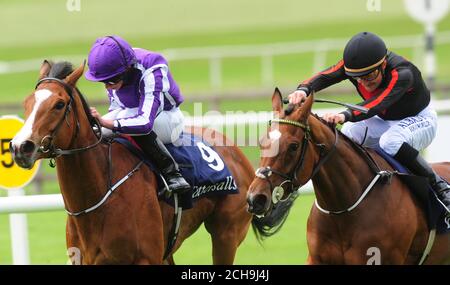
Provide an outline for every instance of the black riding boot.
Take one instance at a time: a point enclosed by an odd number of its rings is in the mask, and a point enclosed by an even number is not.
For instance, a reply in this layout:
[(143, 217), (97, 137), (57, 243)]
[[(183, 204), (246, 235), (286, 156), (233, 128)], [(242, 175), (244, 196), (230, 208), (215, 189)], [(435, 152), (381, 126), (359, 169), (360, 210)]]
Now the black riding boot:
[(181, 194), (186, 192), (190, 190), (190, 186), (181, 174), (177, 163), (167, 149), (163, 143), (158, 139), (156, 133), (152, 132), (147, 135), (141, 136), (134, 136), (133, 138), (141, 148), (145, 154), (158, 169), (161, 173), (165, 179), (168, 185), (170, 190), (174, 193)]
[(419, 176), (423, 176), (428, 178), (432, 188), (435, 192), (441, 201), (447, 208), (447, 212), (449, 212), (450, 206), (450, 186), (438, 175), (434, 171), (426, 161), (420, 156), (418, 151), (405, 142), (403, 144), (398, 152), (395, 156), (395, 158), (405, 165), (412, 173)]

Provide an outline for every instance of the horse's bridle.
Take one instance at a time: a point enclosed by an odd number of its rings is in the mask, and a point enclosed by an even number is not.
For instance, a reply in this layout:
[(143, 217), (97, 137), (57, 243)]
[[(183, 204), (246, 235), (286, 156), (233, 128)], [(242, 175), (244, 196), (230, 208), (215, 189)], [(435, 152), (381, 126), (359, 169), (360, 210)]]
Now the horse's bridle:
[[(306, 123), (301, 123), (297, 121), (282, 119), (273, 119), (269, 121), (269, 126), (273, 123), (286, 124), (301, 128), (304, 132), (303, 140), (301, 146), (301, 152), (300, 157), (296, 165), (290, 173), (288, 174), (283, 173), (268, 166), (258, 168), (255, 173), (257, 177), (265, 180), (269, 183), (272, 194), (272, 201), (274, 204), (287, 199), (294, 193), (294, 187), (299, 188), (303, 186), (307, 182), (314, 177), (320, 168), (328, 159), (335, 150), (338, 143), (339, 136), (336, 128), (335, 130), (335, 142), (331, 149), (324, 155), (325, 145), (316, 143), (312, 141), (310, 126)], [(306, 153), (310, 141), (312, 143), (319, 148), (319, 159), (313, 168), (311, 176), (303, 183), (299, 183), (297, 176), (297, 174), (303, 167), (305, 160)], [(274, 187), (269, 177), (274, 173), (285, 179), (279, 186)], [(284, 193), (283, 183), (291, 183), (292, 187), (291, 186), (288, 192), (288, 196), (282, 200)]]
[(73, 134), (70, 142), (69, 147), (72, 146), (79, 133), (80, 125), (77, 110), (74, 106), (75, 102), (73, 95), (73, 91), (74, 87), (68, 85), (67, 83), (60, 79), (52, 77), (46, 77), (39, 80), (36, 85), (35, 89), (37, 89), (42, 83), (51, 81), (63, 86), (70, 99), (66, 106), (64, 114), (62, 118), (50, 134), (43, 137), (41, 141), (40, 146), (38, 150), (39, 153), (48, 154), (49, 158), (53, 159), (59, 156), (64, 155), (69, 155), (88, 150), (95, 147), (102, 141), (101, 126), (97, 120), (93, 123), (98, 129), (101, 135), (95, 136), (99, 139), (93, 144), (85, 147), (80, 148), (63, 150), (63, 149), (55, 147), (53, 143), (53, 139), (61, 127), (64, 121), (66, 121), (67, 125), (70, 126), (70, 124), (68, 120), (68, 116), (71, 110), (73, 110), (76, 123), (76, 128)]

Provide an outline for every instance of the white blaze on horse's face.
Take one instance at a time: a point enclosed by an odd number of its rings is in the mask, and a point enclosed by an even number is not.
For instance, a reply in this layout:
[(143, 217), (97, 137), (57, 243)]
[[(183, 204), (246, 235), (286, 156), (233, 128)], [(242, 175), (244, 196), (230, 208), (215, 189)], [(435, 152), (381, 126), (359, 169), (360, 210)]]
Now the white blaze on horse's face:
[(16, 134), (12, 141), (12, 143), (15, 147), (19, 148), (21, 144), (25, 141), (30, 139), (33, 130), (33, 126), (35, 119), (36, 114), (43, 102), (47, 100), (53, 93), (50, 90), (46, 89), (42, 89), (35, 92), (35, 103), (33, 107), (33, 109), (21, 130)]
[(280, 131), (276, 129), (277, 130), (273, 130), (269, 132), (269, 138), (273, 141), (279, 140), (281, 136), (282, 135)]
[(264, 144), (261, 144), (261, 157), (272, 157), (277, 156), (279, 152), (280, 140), (282, 134), (281, 133), (278, 129), (272, 129), (268, 134), (268, 136), (269, 140), (264, 140)]

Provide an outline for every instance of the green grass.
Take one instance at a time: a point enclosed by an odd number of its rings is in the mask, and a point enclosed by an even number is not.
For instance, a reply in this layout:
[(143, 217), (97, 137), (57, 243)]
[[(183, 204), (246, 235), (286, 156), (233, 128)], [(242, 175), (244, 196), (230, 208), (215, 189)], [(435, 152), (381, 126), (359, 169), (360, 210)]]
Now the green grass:
[[(65, 231), (66, 213), (62, 212), (49, 212), (28, 214), (27, 219), (28, 221), (30, 257), (31, 264), (65, 264), (66, 260), (64, 255), (66, 250), (65, 239)], [(0, 264), (12, 264), (11, 249), (11, 241), (9, 235), (9, 220), (7, 215), (0, 215)]]
[[(286, 222), (281, 230), (275, 235), (265, 240), (262, 247), (257, 241), (251, 229), (249, 231), (245, 240), (238, 250), (235, 264), (304, 264), (307, 256), (306, 233), (306, 221), (314, 199), (314, 195), (305, 195), (299, 197), (292, 209)], [(179, 252), (175, 256), (177, 264), (210, 264), (211, 256), (210, 248), (204, 246), (206, 242), (205, 239), (206, 233), (203, 228), (199, 232), (185, 242)]]
[[(107, 34), (120, 34), (133, 39), (153, 38), (160, 39), (169, 38), (162, 42), (154, 41), (151, 46), (158, 48), (169, 42), (168, 47), (185, 46), (210, 45), (212, 36), (217, 44), (239, 41), (255, 42), (251, 35), (254, 30), (265, 31), (269, 37), (266, 41), (273, 37), (272, 32), (280, 28), (293, 27), (305, 27), (310, 29), (309, 33), (319, 38), (332, 34), (328, 29), (311, 29), (317, 26), (327, 26), (351, 22), (371, 22), (375, 28), (374, 22), (388, 19), (405, 18), (402, 1), (384, 1), (382, 13), (369, 12), (366, 8), (366, 1), (355, 0), (329, 1), (324, 0), (314, 1), (269, 0), (262, 3), (256, 0), (242, 1), (238, 0), (218, 1), (202, 0), (182, 1), (178, 0), (156, 1), (134, 0), (129, 6), (118, 0), (108, 1), (108, 5), (99, 0), (81, 1), (81, 12), (68, 12), (65, 7), (66, 1), (50, 0), (33, 1), (25, 0), (11, 2), (5, 0), (1, 1), (0, 20), (2, 24), (9, 23), (10, 29), (1, 35), (0, 46), (6, 49), (29, 46), (57, 46), (62, 43), (72, 46), (76, 46), (75, 42), (91, 43), (93, 38)], [(363, 27), (347, 25), (340, 33), (357, 30)], [(286, 37), (275, 33), (277, 42)], [(209, 39), (199, 40), (205, 34), (210, 35)], [(141, 40), (136, 43), (142, 47), (146, 40)], [(74, 47), (58, 51), (75, 51)], [(402, 30), (407, 31), (412, 27), (404, 26)], [(299, 32), (295, 39), (304, 35)], [(34, 54), (47, 50), (36, 50)], [(223, 33), (229, 37), (222, 37)]]
[[(306, 227), (306, 219), (313, 201), (314, 195), (305, 195), (298, 198), (283, 228), (274, 236), (265, 240), (262, 246), (258, 243), (251, 229), (250, 229), (246, 238), (238, 250), (235, 262), (237, 264), (303, 264), (307, 256), (306, 237), (305, 233)], [(30, 254), (32, 264), (64, 264), (68, 261), (66, 257), (65, 232), (66, 214), (60, 210), (59, 212), (32, 213), (27, 215), (29, 228)], [(210, 236), (202, 226), (195, 234), (185, 241), (183, 245), (175, 255), (176, 264), (212, 264)], [(0, 264), (12, 264), (11, 249), (11, 241), (9, 237), (9, 221), (7, 215), (0, 215)]]

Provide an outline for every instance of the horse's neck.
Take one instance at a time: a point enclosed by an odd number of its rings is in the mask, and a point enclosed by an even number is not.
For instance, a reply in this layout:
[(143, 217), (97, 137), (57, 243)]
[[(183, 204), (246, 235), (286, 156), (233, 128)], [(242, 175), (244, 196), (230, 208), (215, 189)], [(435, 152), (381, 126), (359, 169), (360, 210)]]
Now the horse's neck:
[[(334, 152), (322, 166), (318, 172), (312, 180), (314, 185), (315, 193), (319, 205), (328, 210), (340, 211), (348, 208), (356, 202), (375, 174), (371, 170), (363, 156), (355, 151), (350, 142), (343, 138), (341, 134), (336, 134), (340, 136)], [(331, 129), (320, 123), (322, 130), (320, 137), (315, 137), (316, 142), (326, 142), (327, 150), (335, 143), (335, 134)]]
[(103, 151), (99, 152), (100, 146), (93, 150), (83, 153), (70, 156), (61, 157), (57, 159), (57, 170), (58, 178), (61, 190), (66, 206), (67, 210), (74, 212), (80, 211), (88, 208), (100, 201), (102, 195), (106, 192), (107, 184), (104, 176), (107, 163), (103, 157)]
[[(93, 148), (82, 152), (69, 155), (60, 156), (56, 161), (58, 178), (61, 190), (67, 210), (74, 212), (80, 211), (89, 208), (98, 202), (106, 192), (107, 184), (108, 155), (104, 145), (101, 144)], [(80, 123), (79, 133), (71, 147), (72, 149), (85, 147), (94, 144), (97, 139), (92, 130), (90, 125), (84, 115), (83, 111), (78, 111)]]

